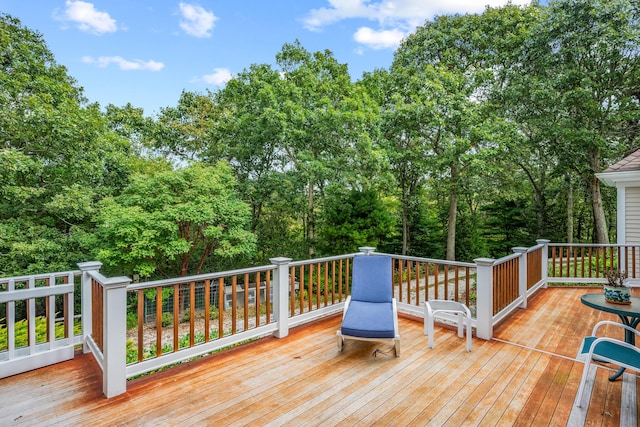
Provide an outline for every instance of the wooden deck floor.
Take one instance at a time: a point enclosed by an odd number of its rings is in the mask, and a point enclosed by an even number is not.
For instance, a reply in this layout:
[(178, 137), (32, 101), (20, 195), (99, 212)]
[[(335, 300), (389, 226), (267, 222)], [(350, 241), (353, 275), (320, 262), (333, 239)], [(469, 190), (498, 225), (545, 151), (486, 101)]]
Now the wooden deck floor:
[[(474, 338), (472, 353), (464, 352), (464, 344), (453, 331), (436, 328), (436, 347), (431, 351), (422, 332), (422, 323), (410, 318), (401, 318), (402, 353), (400, 358), (382, 354), (372, 357), (375, 348), (389, 349), (374, 343), (347, 341), (343, 353), (337, 353), (335, 333), (341, 320), (337, 316), (295, 329), (284, 339), (266, 338), (244, 346), (129, 382), (126, 394), (107, 400), (102, 396), (99, 370), (90, 357), (81, 354), (72, 361), (0, 380), (0, 425), (182, 425), (290, 425), (294, 426), (367, 425), (487, 425), (567, 425), (583, 366), (573, 360), (580, 341), (596, 321), (612, 317), (581, 305), (579, 297), (586, 290), (552, 288), (542, 291), (530, 301), (528, 310), (520, 310), (497, 329), (494, 340), (486, 341)], [(589, 425), (620, 425), (621, 381), (607, 382), (605, 370), (599, 369), (586, 421)]]

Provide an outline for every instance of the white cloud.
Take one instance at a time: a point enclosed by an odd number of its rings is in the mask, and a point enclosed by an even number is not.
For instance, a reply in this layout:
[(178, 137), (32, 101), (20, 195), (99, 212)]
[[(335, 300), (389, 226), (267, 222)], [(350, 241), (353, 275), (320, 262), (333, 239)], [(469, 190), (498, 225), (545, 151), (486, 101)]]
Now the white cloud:
[[(381, 24), (403, 24), (417, 22), (418, 25), (438, 14), (453, 13), (467, 13), (482, 12), (486, 6), (499, 6), (506, 5), (510, 0), (381, 0), (377, 1), (367, 0), (328, 0), (329, 6), (311, 10), (303, 21), (306, 28), (312, 30), (317, 30), (324, 26), (346, 19), (367, 19), (377, 21)], [(511, 4), (529, 4), (532, 0), (511, 0)]]
[(62, 15), (54, 16), (57, 20), (74, 22), (80, 30), (96, 34), (103, 34), (117, 31), (118, 28), (115, 20), (106, 12), (96, 10), (93, 4), (88, 2), (67, 0), (65, 3), (66, 7)]
[[(352, 19), (364, 19), (377, 22), (380, 28), (376, 30), (366, 27), (360, 27), (353, 37), (356, 41), (370, 48), (376, 49), (395, 48), (398, 44), (399, 40), (427, 20), (437, 15), (460, 13), (473, 13), (482, 12), (487, 5), (493, 7), (506, 5), (510, 0), (353, 0), (328, 0), (328, 7), (324, 7), (310, 10), (306, 17), (302, 20), (304, 27), (312, 31), (318, 31), (324, 27), (343, 20)], [(529, 4), (532, 0), (511, 0), (511, 4)]]
[(119, 56), (103, 56), (96, 58), (89, 56), (82, 57), (82, 62), (89, 64), (94, 64), (101, 68), (105, 68), (112, 64), (116, 64), (120, 70), (126, 71), (139, 70), (158, 72), (164, 68), (164, 63), (151, 60), (147, 61), (137, 60), (127, 60)]
[(312, 30), (317, 30), (324, 26), (346, 19), (359, 18), (375, 19), (375, 9), (365, 4), (370, 0), (328, 0), (331, 7), (315, 9), (311, 10), (308, 15), (303, 21), (305, 28)]
[(181, 2), (179, 5), (182, 18), (179, 25), (189, 35), (200, 38), (210, 37), (216, 20), (218, 20), (214, 13), (206, 10), (201, 6)]
[(360, 27), (353, 36), (355, 41), (368, 47), (375, 50), (390, 48), (395, 48), (399, 45), (401, 41), (406, 35), (405, 33), (397, 29), (389, 30), (382, 30), (376, 31), (367, 27)]
[(215, 68), (213, 73), (205, 75), (202, 78), (203, 81), (209, 84), (212, 84), (216, 86), (221, 86), (225, 84), (233, 78), (233, 76), (229, 70), (225, 68)]

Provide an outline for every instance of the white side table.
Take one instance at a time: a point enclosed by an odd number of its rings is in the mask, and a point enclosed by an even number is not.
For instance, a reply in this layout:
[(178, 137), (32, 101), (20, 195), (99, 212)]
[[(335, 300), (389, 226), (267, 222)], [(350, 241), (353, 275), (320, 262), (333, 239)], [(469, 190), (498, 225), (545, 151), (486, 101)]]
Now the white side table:
[(438, 312), (456, 314), (458, 318), (458, 337), (464, 338), (463, 327), (466, 323), (466, 349), (469, 353), (472, 348), (471, 314), (469, 308), (465, 305), (456, 301), (442, 300), (431, 300), (425, 302), (424, 325), (424, 334), (428, 336), (428, 344), (429, 348), (434, 348), (434, 324), (435, 316)]

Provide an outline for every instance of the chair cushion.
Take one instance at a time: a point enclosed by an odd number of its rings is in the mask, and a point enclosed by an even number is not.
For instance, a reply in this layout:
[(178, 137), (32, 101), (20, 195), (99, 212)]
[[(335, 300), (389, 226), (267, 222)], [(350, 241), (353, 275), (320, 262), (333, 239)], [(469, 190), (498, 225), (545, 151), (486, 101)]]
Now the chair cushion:
[(341, 331), (343, 335), (365, 338), (395, 338), (393, 310), (392, 303), (376, 303), (357, 301), (352, 300), (345, 314), (342, 324)]
[(388, 302), (392, 302), (392, 271), (391, 258), (387, 256), (377, 255), (355, 255), (353, 261), (353, 267), (352, 298), (355, 300), (377, 303)]
[[(614, 342), (604, 341), (597, 344), (593, 354), (593, 361), (599, 361), (598, 356), (614, 362), (612, 363), (620, 363), (640, 371), (640, 352), (623, 346), (618, 345)], [(588, 336), (583, 339), (582, 345), (578, 357), (583, 359), (589, 351), (592, 344), (598, 337)]]

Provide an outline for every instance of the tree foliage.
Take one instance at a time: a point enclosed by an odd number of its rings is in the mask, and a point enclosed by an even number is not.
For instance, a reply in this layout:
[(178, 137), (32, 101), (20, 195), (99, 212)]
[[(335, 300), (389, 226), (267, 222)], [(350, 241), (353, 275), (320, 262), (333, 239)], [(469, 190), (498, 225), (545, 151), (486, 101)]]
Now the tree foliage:
[(247, 205), (238, 198), (234, 188), (235, 182), (228, 165), (221, 162), (214, 167), (207, 167), (197, 164), (176, 170), (170, 169), (148, 175), (136, 175), (120, 196), (103, 200), (100, 206), (98, 239), (98, 257), (109, 266), (123, 268), (122, 274), (136, 273), (143, 277), (173, 277), (201, 273), (205, 267), (210, 269), (239, 257), (250, 257), (255, 251), (255, 240), (253, 234), (248, 230), (249, 216)]
[(67, 73), (65, 67), (57, 64), (40, 34), (23, 27), (18, 20), (7, 15), (0, 15), (0, 161), (1, 196), (0, 209), (0, 272), (12, 274), (74, 268), (77, 262), (86, 260), (87, 252), (84, 242), (87, 233), (91, 233), (95, 202), (98, 197), (111, 193), (128, 174), (126, 156), (129, 143), (110, 134), (98, 106), (94, 104), (87, 105), (81, 89)]
[(463, 260), (484, 256), (503, 256), (512, 246), (533, 244), (536, 239), (606, 242), (614, 231), (615, 192), (601, 189), (595, 174), (637, 148), (640, 118), (640, 6), (632, 0), (553, 0), (547, 5), (489, 7), (479, 14), (437, 16), (417, 28), (396, 50), (391, 67), (365, 73), (357, 82), (329, 50), (310, 52), (298, 41), (284, 44), (271, 64), (254, 64), (239, 73), (223, 88), (205, 93), (183, 92), (176, 105), (162, 108), (156, 117), (145, 117), (142, 110), (129, 104), (121, 107), (90, 104), (64, 66), (57, 64), (42, 36), (6, 14), (0, 17), (0, 276), (74, 268), (75, 263), (97, 257), (109, 272), (157, 278), (262, 263), (275, 256), (314, 257), (354, 251), (357, 246), (372, 245), (388, 252)]
[(520, 116), (520, 120), (530, 128), (534, 137), (530, 139), (538, 153), (552, 154), (558, 170), (577, 176), (584, 187), (591, 202), (595, 240), (599, 243), (608, 243), (609, 239), (600, 184), (594, 173), (602, 172), (608, 163), (620, 158), (637, 144), (637, 123), (640, 118), (637, 92), (640, 82), (640, 8), (636, 2), (625, 0), (604, 1), (596, 0), (558, 0), (549, 4), (543, 11), (523, 46), (522, 61), (512, 68), (511, 93), (518, 110), (526, 108), (527, 117)]

